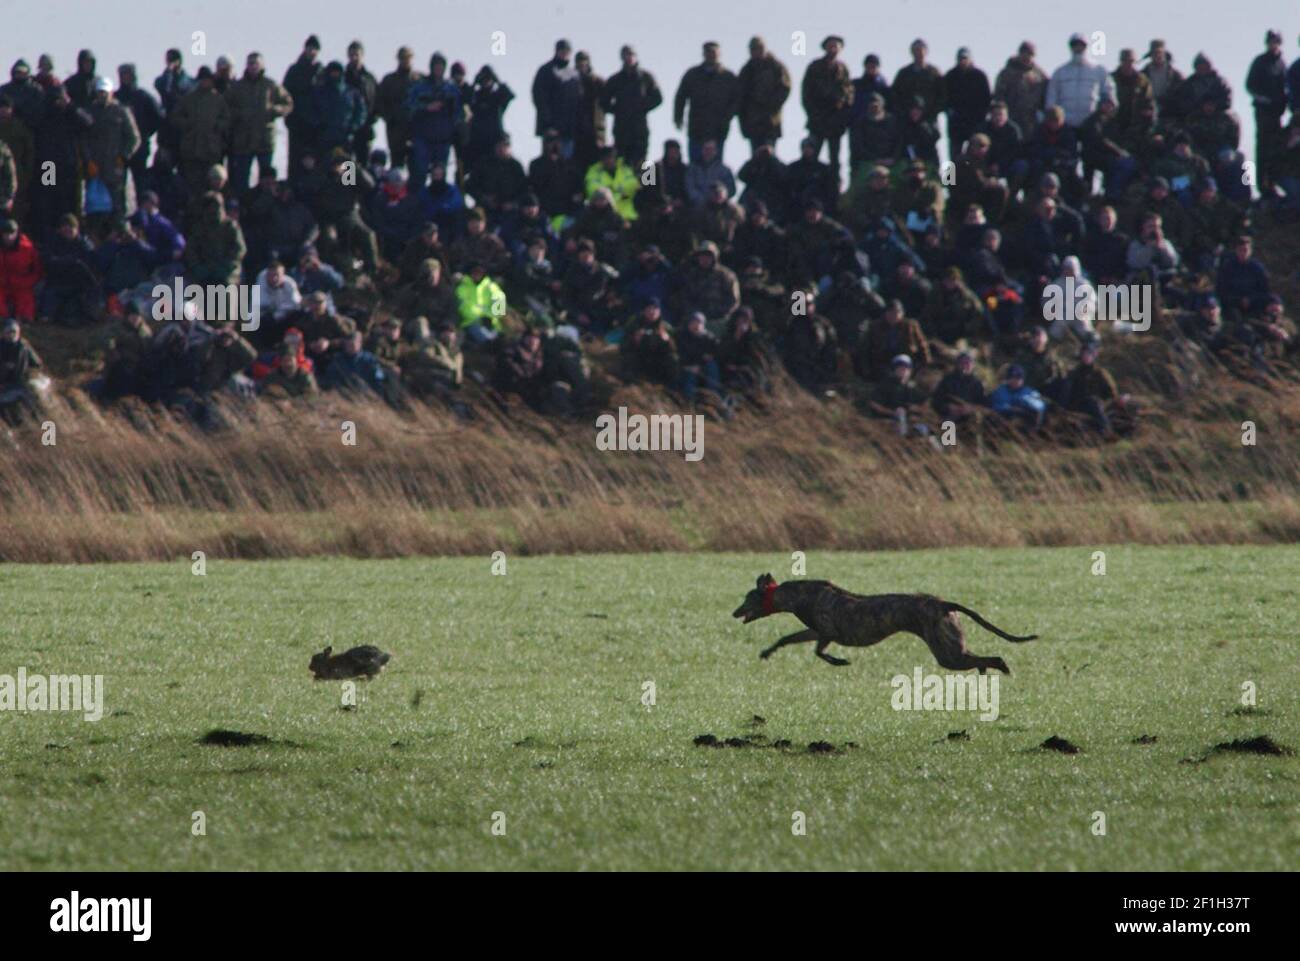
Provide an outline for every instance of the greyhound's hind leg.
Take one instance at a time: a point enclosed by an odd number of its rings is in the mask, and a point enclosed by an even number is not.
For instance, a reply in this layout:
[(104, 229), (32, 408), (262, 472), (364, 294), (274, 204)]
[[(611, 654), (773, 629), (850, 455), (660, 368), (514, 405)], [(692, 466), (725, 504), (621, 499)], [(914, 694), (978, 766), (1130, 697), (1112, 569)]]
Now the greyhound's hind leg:
[(955, 613), (950, 613), (930, 626), (922, 636), (934, 655), (940, 666), (950, 670), (966, 670), (975, 668), (982, 674), (989, 669), (995, 669), (1010, 675), (1010, 670), (1002, 658), (975, 655), (966, 649), (963, 633)]
[(816, 655), (823, 660), (834, 666), (845, 666), (850, 663), (848, 660), (830, 655), (825, 652), (825, 648), (833, 641), (824, 638), (819, 640), (816, 649)]
[(766, 659), (779, 648), (791, 644), (817, 640), (817, 633), (810, 628), (784, 636), (775, 642), (767, 648), (760, 652), (760, 658)]

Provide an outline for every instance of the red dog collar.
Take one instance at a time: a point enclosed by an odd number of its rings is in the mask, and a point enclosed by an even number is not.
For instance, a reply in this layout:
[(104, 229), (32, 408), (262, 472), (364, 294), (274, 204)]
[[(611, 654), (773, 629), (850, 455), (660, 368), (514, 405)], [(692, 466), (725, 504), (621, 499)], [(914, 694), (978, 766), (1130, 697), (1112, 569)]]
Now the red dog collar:
[(779, 585), (774, 581), (765, 587), (762, 599), (762, 612), (765, 616), (775, 613), (774, 608), (774, 593)]

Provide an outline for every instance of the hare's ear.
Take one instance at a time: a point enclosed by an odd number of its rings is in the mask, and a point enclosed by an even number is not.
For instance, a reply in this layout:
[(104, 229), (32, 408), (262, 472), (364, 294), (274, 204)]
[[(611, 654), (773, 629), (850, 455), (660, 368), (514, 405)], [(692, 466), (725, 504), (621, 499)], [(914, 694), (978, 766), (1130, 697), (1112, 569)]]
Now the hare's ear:
[(329, 657), (332, 651), (332, 646), (327, 646), (322, 653), (324, 656)]

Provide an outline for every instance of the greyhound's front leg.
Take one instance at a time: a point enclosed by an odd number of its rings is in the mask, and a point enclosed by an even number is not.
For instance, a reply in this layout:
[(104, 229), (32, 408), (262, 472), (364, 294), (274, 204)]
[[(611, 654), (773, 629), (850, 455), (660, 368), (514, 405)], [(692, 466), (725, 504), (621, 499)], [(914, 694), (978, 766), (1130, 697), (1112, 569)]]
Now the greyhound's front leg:
[(830, 655), (825, 653), (825, 649), (833, 640), (824, 638), (818, 641), (815, 653), (817, 656), (833, 666), (845, 666), (850, 663), (848, 660)]
[(788, 635), (780, 639), (767, 648), (760, 652), (760, 658), (766, 659), (779, 648), (791, 644), (817, 640), (817, 633), (811, 629), (806, 629)]

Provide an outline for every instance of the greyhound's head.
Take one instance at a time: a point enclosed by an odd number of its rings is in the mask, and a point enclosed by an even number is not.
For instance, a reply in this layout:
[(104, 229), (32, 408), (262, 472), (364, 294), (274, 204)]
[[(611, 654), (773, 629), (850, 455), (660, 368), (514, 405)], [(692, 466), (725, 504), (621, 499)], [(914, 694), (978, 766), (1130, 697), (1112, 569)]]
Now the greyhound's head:
[(774, 613), (773, 607), (772, 596), (778, 585), (772, 574), (768, 573), (757, 578), (756, 587), (747, 593), (742, 603), (733, 613), (733, 617), (741, 619), (746, 624), (752, 621)]

